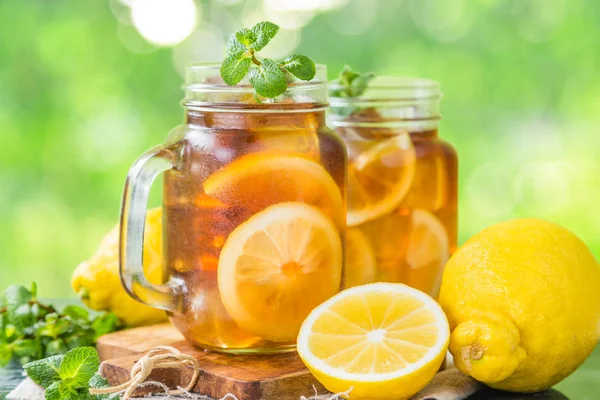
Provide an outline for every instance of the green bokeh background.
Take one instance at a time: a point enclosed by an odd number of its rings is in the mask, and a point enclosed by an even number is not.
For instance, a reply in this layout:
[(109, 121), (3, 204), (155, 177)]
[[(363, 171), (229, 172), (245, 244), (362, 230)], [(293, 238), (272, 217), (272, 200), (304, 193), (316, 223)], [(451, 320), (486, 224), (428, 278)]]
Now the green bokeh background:
[[(600, 212), (597, 205), (600, 194), (600, 76), (600, 2), (577, 0), (348, 0), (333, 10), (292, 14), (275, 49), (278, 53), (302, 52), (329, 66), (331, 78), (346, 63), (362, 71), (432, 78), (441, 82), (445, 94), (441, 135), (456, 146), (460, 160), (460, 241), (495, 222), (521, 216), (537, 216), (561, 223), (581, 236), (600, 255)], [(122, 185), (130, 164), (147, 148), (162, 141), (170, 129), (182, 121), (181, 67), (188, 62), (217, 61), (223, 56), (223, 43), (232, 31), (268, 17), (279, 23), (262, 0), (196, 1), (200, 14), (196, 33), (174, 47), (156, 47), (144, 40), (130, 23), (128, 6), (119, 0), (0, 0), (0, 286), (37, 279), (42, 297), (72, 297), (69, 280), (73, 267), (92, 254), (101, 238), (117, 221)], [(290, 22), (304, 21), (305, 26), (291, 30)]]

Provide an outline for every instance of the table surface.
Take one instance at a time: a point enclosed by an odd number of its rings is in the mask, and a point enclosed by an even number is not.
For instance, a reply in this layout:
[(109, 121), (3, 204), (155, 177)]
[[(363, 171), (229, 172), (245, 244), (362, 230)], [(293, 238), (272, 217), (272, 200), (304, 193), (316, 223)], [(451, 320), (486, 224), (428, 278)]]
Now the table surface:
[[(584, 365), (568, 378), (556, 386), (556, 389), (564, 395), (564, 397), (570, 400), (598, 400), (600, 397), (600, 345), (585, 363)], [(0, 400), (1, 400), (24, 378), (21, 370), (17, 368), (0, 369)], [(534, 396), (522, 396), (518, 399), (525, 399), (530, 398), (532, 400), (541, 398)]]

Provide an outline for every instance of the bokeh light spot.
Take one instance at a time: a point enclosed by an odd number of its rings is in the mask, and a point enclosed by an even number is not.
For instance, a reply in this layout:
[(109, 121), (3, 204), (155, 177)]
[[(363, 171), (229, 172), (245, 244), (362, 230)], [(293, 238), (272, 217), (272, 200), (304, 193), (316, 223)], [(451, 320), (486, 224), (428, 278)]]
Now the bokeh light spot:
[(134, 0), (132, 4), (132, 22), (141, 35), (149, 41), (155, 44), (163, 46), (169, 46), (174, 45), (182, 41), (191, 34), (197, 25), (199, 9), (193, 0)]
[(203, 24), (201, 28), (195, 31), (188, 38), (178, 45), (173, 48), (173, 62), (178, 73), (184, 77), (186, 67), (192, 64), (211, 62), (219, 62), (223, 60), (225, 48), (225, 42), (222, 34), (219, 29), (212, 25)]
[[(266, 5), (273, 9), (281, 11), (318, 11), (329, 10), (340, 7), (345, 4), (348, 0), (264, 0)], [(375, 3), (371, 0), (370, 3)]]
[(449, 42), (456, 41), (463, 37), (468, 31), (471, 26), (472, 20), (471, 15), (466, 12), (465, 0), (447, 0), (443, 1), (433, 0), (411, 0), (409, 6), (411, 15), (417, 24), (434, 39), (439, 42)]
[(269, 3), (265, 2), (263, 6), (263, 11), (267, 20), (271, 21), (277, 24), (281, 27), (290, 30), (294, 30), (299, 29), (306, 25), (311, 21), (315, 14), (314, 11), (308, 10), (300, 10), (276, 8), (272, 7)]
[(377, 18), (378, 8), (378, 3), (371, 0), (353, 0), (345, 7), (337, 12), (328, 14), (329, 21), (334, 30), (342, 34), (350, 36), (357, 36), (369, 30), (374, 24)]
[(520, 168), (515, 177), (513, 190), (513, 194), (515, 201), (521, 207), (526, 209), (527, 213), (532, 215), (547, 214), (551, 214), (559, 211), (569, 202), (570, 198), (571, 185), (570, 172), (571, 168), (569, 163), (565, 162), (534, 162), (525, 164)]
[(567, 5), (574, 2), (568, 3), (562, 0), (522, 0), (514, 2), (513, 9), (513, 13), (517, 19), (519, 35), (525, 40), (534, 43), (540, 43), (552, 40), (562, 26), (564, 21)]

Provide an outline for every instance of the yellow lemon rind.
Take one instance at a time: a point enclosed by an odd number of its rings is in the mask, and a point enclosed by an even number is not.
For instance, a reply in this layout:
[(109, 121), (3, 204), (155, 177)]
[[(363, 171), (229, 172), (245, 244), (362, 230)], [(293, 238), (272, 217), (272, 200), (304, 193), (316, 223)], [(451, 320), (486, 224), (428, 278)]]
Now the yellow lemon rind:
[[(372, 383), (393, 381), (418, 371), (422, 368), (427, 368), (430, 364), (440, 362), (445, 356), (450, 337), (450, 333), (446, 316), (440, 306), (427, 294), (403, 284), (378, 282), (347, 289), (334, 296), (313, 310), (306, 319), (301, 328), (298, 337), (297, 350), (303, 361), (308, 364), (309, 369), (317, 371), (319, 375), (323, 375), (350, 383), (355, 382)], [(436, 342), (422, 358), (416, 363), (411, 364), (406, 367), (393, 372), (385, 373), (371, 373), (367, 374), (355, 373), (349, 373), (343, 370), (328, 365), (320, 359), (313, 355), (308, 346), (312, 326), (319, 317), (333, 305), (344, 298), (361, 294), (369, 291), (404, 293), (422, 301), (424, 305), (435, 317), (436, 321), (444, 323), (438, 324), (438, 337)]]

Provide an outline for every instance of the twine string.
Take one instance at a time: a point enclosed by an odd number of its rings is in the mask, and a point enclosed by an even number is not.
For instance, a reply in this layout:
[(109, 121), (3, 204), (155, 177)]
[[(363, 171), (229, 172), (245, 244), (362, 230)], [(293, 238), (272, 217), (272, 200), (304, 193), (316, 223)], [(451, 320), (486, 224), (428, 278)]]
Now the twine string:
[(185, 387), (170, 391), (171, 394), (181, 394), (188, 393), (195, 385), (199, 377), (200, 369), (197, 361), (193, 356), (182, 353), (174, 347), (168, 346), (157, 346), (151, 350), (137, 361), (132, 368), (129, 380), (120, 385), (106, 388), (91, 388), (89, 392), (93, 395), (110, 394), (123, 392), (123, 399), (126, 400), (131, 397), (135, 389), (141, 386), (149, 376), (153, 370), (157, 369), (174, 368), (179, 368), (183, 365), (190, 365), (193, 369), (193, 376)]

